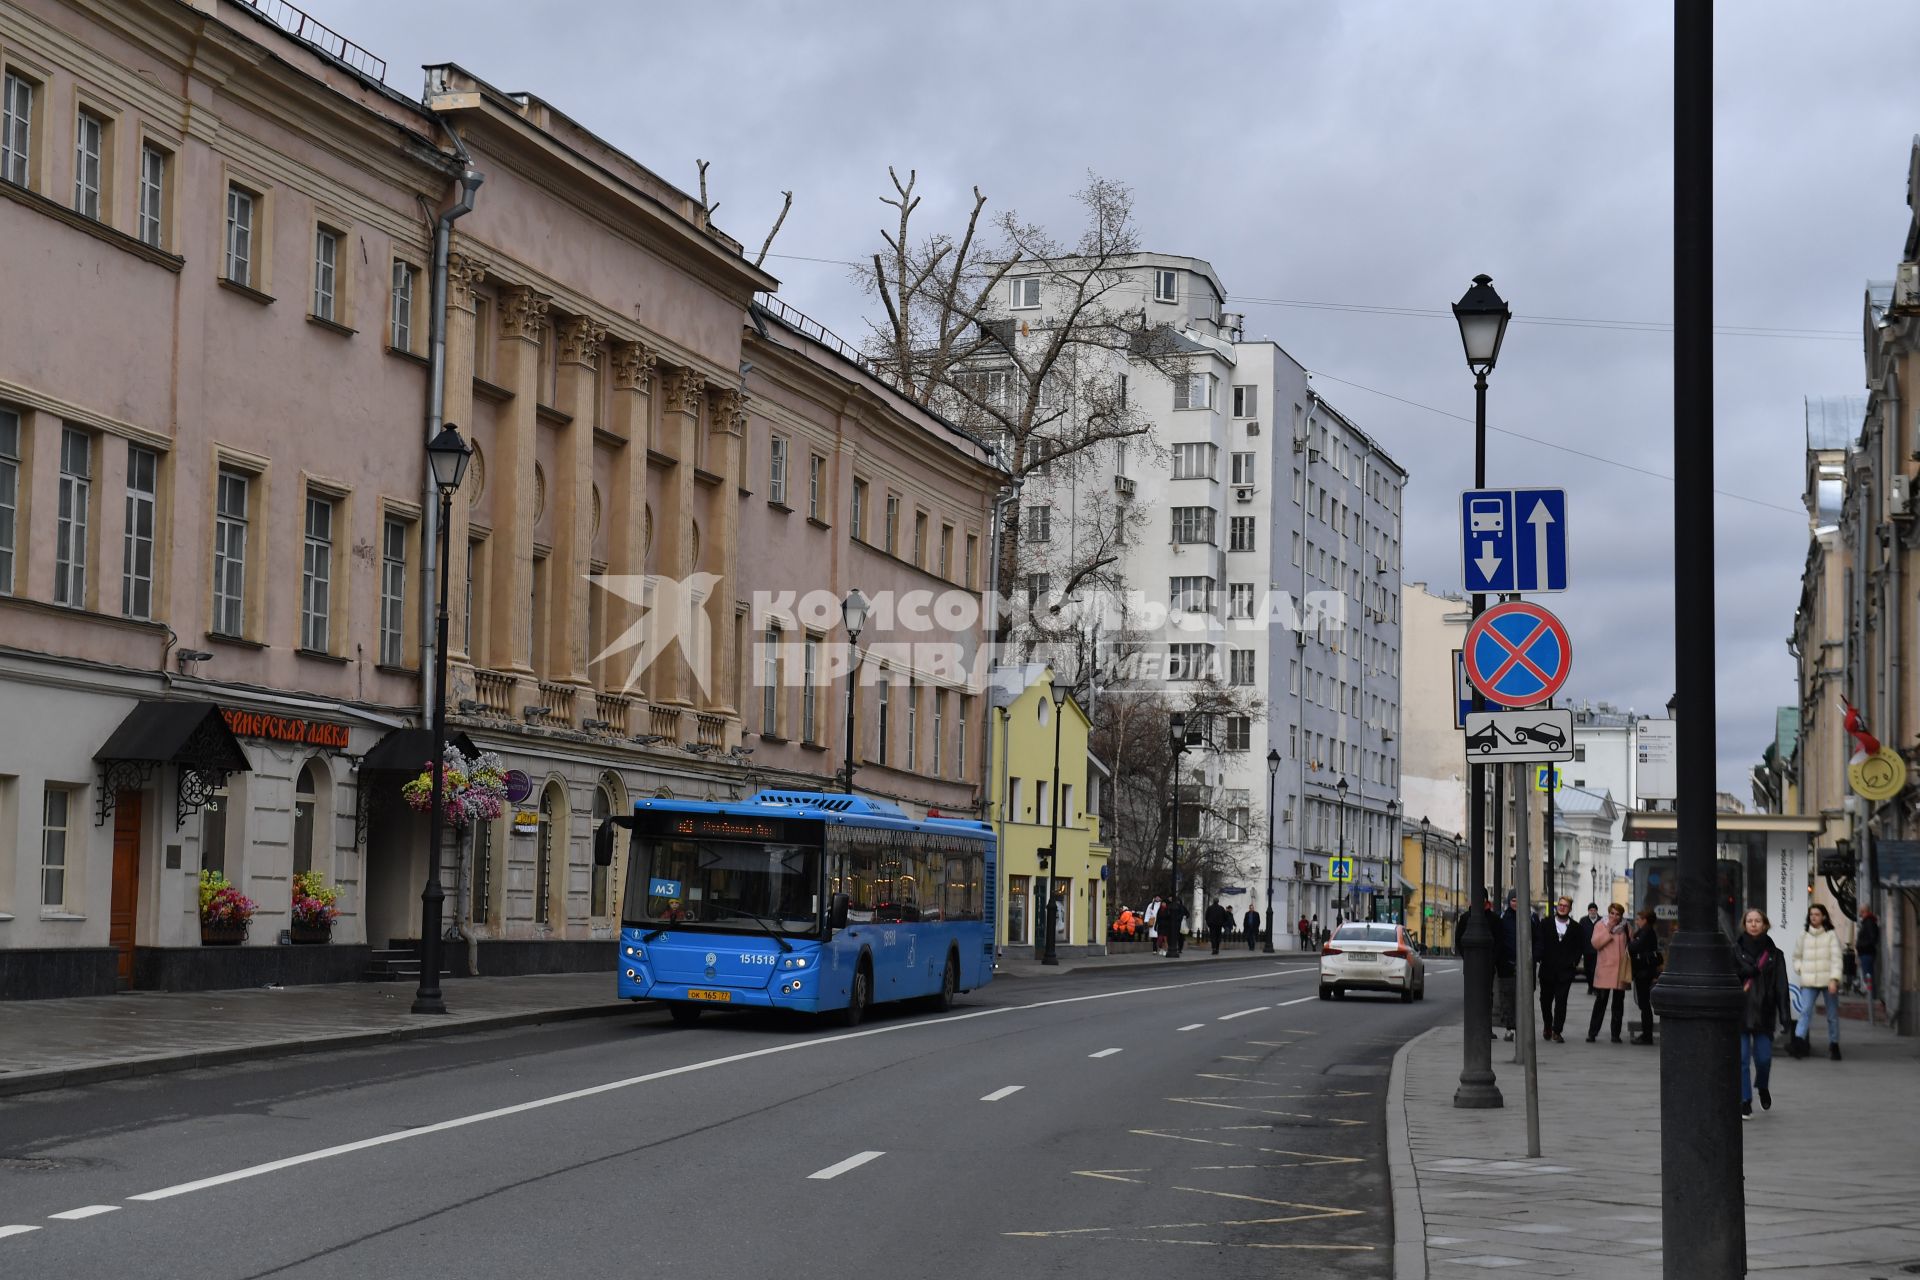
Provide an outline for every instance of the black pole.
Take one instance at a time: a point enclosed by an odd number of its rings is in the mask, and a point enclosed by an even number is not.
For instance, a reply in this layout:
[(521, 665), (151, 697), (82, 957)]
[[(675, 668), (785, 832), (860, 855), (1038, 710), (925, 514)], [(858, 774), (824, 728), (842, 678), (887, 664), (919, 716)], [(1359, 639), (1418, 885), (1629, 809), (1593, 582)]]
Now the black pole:
[[(1168, 904), (1176, 903), (1178, 892), (1178, 870), (1177, 863), (1180, 817), (1180, 771), (1182, 758), (1186, 747), (1184, 728), (1174, 748), (1172, 798), (1172, 829), (1170, 835), (1170, 874)], [(1176, 940), (1169, 935), (1166, 958), (1177, 958)], [(1184, 928), (1184, 920), (1178, 920), (1176, 927)], [(1162, 916), (1167, 910), (1163, 906)]]
[[(1465, 931), (1458, 940), (1463, 963), (1464, 1002), (1463, 1017), (1463, 1064), (1453, 1102), (1455, 1107), (1481, 1109), (1502, 1107), (1504, 1101), (1496, 1083), (1491, 1060), (1493, 961), (1494, 939), (1486, 911), (1486, 802), (1481, 765), (1470, 767), (1471, 879)], [(1486, 372), (1476, 371), (1475, 456), (1475, 489), (1486, 487)], [(1485, 610), (1485, 594), (1473, 595), (1471, 613), (1476, 620)], [(1471, 704), (1476, 712), (1484, 709), (1484, 698), (1476, 686)]]
[(414, 1014), (444, 1014), (448, 1012), (439, 985), (444, 889), (441, 882), (441, 854), (445, 824), (445, 771), (448, 616), (448, 555), (451, 491), (443, 488), (440, 494), (438, 551), (440, 567), (436, 621), (435, 690), (432, 721), (432, 784), (426, 880), (422, 895), (421, 977), (411, 1009)]
[(1064, 703), (1055, 702), (1055, 732), (1052, 779), (1050, 836), (1048, 845), (1046, 930), (1041, 959), (1043, 965), (1058, 965), (1056, 936), (1057, 924), (1057, 895), (1055, 881), (1058, 859), (1057, 841), (1060, 815), (1060, 757), (1061, 723), (1064, 718)]
[(1277, 909), (1274, 896), (1275, 890), (1274, 860), (1275, 842), (1274, 789), (1277, 775), (1277, 763), (1269, 763), (1268, 823), (1267, 842), (1267, 910), (1264, 922), (1263, 953), (1273, 953), (1273, 924)]
[(860, 656), (857, 644), (858, 632), (849, 630), (849, 644), (851, 655), (845, 706), (845, 759), (842, 782), (844, 791), (851, 796), (853, 792), (854, 775), (856, 688)]
[(1742, 1133), (1731, 1082), (1736, 1077), (1742, 996), (1730, 944), (1717, 928), (1715, 786), (1716, 726), (1713, 444), (1713, 6), (1700, 0), (1676, 0), (1674, 7), (1674, 598), (1676, 717), (1683, 727), (1677, 746), (1678, 923), (1665, 970), (1651, 993), (1660, 1018), (1663, 1276), (1743, 1276), (1746, 1271)]
[(1354, 888), (1355, 882), (1352, 863), (1346, 858), (1345, 847), (1346, 788), (1337, 788), (1337, 804), (1336, 859), (1345, 865), (1347, 876), (1347, 890), (1344, 896), (1345, 910), (1348, 914), (1353, 911)]
[(1545, 828), (1543, 844), (1544, 867), (1545, 875), (1544, 882), (1550, 898), (1556, 898), (1560, 895), (1555, 878), (1555, 824), (1557, 791), (1561, 781), (1558, 763), (1548, 764), (1550, 784), (1547, 789), (1545, 811)]

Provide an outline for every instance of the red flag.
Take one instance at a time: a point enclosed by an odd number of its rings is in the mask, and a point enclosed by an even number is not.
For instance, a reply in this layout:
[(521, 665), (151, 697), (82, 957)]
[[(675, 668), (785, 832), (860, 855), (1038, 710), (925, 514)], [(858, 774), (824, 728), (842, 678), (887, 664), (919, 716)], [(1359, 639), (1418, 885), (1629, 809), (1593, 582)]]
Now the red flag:
[(1855, 747), (1848, 763), (1857, 764), (1878, 755), (1882, 745), (1866, 728), (1858, 710), (1849, 702), (1843, 702), (1846, 712), (1844, 726), (1847, 733), (1853, 738)]

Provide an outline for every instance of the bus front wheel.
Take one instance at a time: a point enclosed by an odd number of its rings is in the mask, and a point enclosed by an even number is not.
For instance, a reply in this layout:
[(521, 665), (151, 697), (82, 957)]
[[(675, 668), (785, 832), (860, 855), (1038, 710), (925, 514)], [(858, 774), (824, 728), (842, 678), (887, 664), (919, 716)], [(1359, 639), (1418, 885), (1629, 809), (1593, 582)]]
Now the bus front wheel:
[(864, 961), (857, 966), (850, 990), (847, 1007), (841, 1011), (840, 1020), (844, 1027), (857, 1027), (864, 1019), (871, 1002), (871, 970)]
[(689, 1026), (697, 1022), (702, 1012), (701, 1006), (682, 1003), (674, 1003), (669, 1005), (670, 1016), (676, 1025)]

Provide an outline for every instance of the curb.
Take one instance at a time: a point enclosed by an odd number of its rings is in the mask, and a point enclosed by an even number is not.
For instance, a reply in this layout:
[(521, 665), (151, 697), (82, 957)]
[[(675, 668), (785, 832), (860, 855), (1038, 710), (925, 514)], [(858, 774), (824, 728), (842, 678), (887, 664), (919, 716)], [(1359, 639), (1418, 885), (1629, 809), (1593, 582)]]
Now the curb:
[(1393, 1280), (1428, 1280), (1424, 1215), (1407, 1131), (1404, 1089), (1407, 1057), (1419, 1042), (1444, 1028), (1435, 1025), (1410, 1040), (1396, 1052), (1391, 1067), (1386, 1108), (1387, 1157), (1394, 1232)]
[(608, 1016), (635, 1010), (634, 1002), (565, 1007), (406, 1026), (313, 1039), (275, 1041), (210, 1050), (156, 1056), (0, 1076), (0, 1097), (58, 1090), (106, 1081), (191, 1070), (199, 1068), (367, 1047), (409, 1040), (439, 1038), (468, 1032)]

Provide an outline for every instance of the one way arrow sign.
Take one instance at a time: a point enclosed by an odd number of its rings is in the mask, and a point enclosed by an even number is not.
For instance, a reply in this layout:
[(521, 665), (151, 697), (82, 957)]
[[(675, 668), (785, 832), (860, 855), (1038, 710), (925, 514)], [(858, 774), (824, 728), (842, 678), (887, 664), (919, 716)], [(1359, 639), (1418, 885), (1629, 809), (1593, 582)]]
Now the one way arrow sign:
[(1565, 492), (1557, 489), (1466, 490), (1462, 498), (1462, 550), (1464, 587), (1469, 594), (1539, 593), (1566, 591), (1568, 584)]

